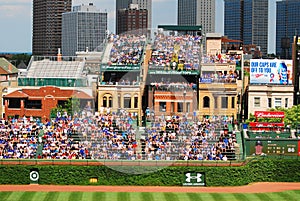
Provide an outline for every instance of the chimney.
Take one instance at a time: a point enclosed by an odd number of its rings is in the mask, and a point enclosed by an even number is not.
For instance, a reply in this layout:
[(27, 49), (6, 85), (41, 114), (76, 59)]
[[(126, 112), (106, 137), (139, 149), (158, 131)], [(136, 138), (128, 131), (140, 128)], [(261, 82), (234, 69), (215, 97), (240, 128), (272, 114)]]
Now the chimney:
[(61, 61), (62, 57), (61, 53), (61, 49), (59, 48), (58, 48), (57, 61)]

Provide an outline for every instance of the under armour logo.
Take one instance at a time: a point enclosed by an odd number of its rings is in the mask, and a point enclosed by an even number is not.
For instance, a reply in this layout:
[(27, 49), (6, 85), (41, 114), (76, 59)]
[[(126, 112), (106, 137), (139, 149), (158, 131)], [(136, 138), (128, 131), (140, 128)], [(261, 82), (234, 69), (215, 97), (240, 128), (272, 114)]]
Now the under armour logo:
[(200, 182), (202, 181), (201, 176), (202, 178), (202, 174), (198, 173), (197, 172), (196, 176), (192, 176), (191, 173), (186, 173), (186, 178), (187, 176), (186, 181), (187, 182), (191, 182), (191, 179), (196, 179), (198, 184)]

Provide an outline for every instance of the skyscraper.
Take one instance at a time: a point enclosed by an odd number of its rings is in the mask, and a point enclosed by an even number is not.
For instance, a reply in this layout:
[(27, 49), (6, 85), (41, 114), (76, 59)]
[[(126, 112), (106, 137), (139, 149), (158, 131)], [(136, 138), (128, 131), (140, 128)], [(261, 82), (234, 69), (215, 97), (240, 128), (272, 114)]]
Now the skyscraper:
[(119, 26), (120, 26), (117, 19), (119, 18), (118, 15), (118, 10), (123, 9), (130, 9), (130, 4), (136, 4), (138, 5), (138, 9), (146, 9), (148, 13), (147, 20), (147, 25), (149, 29), (152, 27), (152, 0), (116, 0), (116, 33), (119, 34)]
[(68, 12), (63, 14), (62, 21), (62, 54), (65, 56), (75, 56), (76, 51), (85, 51), (87, 48), (92, 51), (101, 44), (106, 37), (107, 29), (107, 13), (100, 12), (91, 2), (89, 5), (74, 6), (72, 12)]
[(244, 6), (243, 1), (239, 0), (224, 0), (224, 19), (226, 24), (224, 26), (224, 33), (228, 38), (238, 40), (242, 40), (243, 38), (243, 4)]
[(201, 25), (204, 33), (214, 33), (215, 31), (215, 0), (189, 0), (187, 4), (187, 0), (178, 0), (178, 25)]
[(248, 45), (252, 44), (260, 46), (262, 54), (267, 54), (268, 42), (268, 0), (224, 0), (224, 13), (225, 11), (224, 20), (224, 35), (228, 36), (228, 38), (233, 39), (244, 41), (243, 42), (244, 45)]
[(300, 1), (298, 0), (284, 0), (276, 2), (276, 55), (278, 55), (282, 58), (289, 59), (292, 57), (292, 49), (293, 37), (298, 34), (299, 36), (300, 30), (300, 22), (299, 17)]
[(62, 13), (71, 11), (72, 0), (33, 0), (33, 27), (32, 50), (32, 54), (35, 55), (53, 55), (51, 56), (57, 55), (58, 48), (61, 48), (61, 43), (62, 21)]
[(148, 32), (148, 26), (147, 21), (148, 13), (147, 9), (138, 9), (138, 5), (136, 4), (131, 4), (131, 7), (127, 9), (119, 9), (118, 12), (118, 19), (116, 19), (118, 22), (118, 34), (129, 32), (137, 34), (145, 34), (145, 36)]

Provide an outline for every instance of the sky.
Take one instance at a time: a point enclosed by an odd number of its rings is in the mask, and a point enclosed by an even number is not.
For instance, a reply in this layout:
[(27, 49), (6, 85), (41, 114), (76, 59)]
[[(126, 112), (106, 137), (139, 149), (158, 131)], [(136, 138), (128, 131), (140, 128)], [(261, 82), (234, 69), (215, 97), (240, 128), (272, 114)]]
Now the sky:
[[(0, 52), (31, 52), (32, 40), (32, 0), (0, 0), (0, 25), (1, 29), (0, 36)], [(152, 15), (153, 15), (152, 22), (152, 27), (157, 27), (158, 24), (177, 24), (177, 0), (153, 0)], [(115, 31), (115, 0), (73, 0), (73, 6), (84, 4), (93, 3), (100, 10), (108, 13), (108, 28), (110, 33)], [(269, 22), (270, 20), (269, 29), (269, 42), (268, 53), (275, 53), (275, 40), (274, 36), (275, 28), (275, 0), (269, 0), (269, 9), (274, 10), (269, 13)], [(223, 0), (216, 0), (216, 32), (219, 33), (224, 34), (223, 5)]]

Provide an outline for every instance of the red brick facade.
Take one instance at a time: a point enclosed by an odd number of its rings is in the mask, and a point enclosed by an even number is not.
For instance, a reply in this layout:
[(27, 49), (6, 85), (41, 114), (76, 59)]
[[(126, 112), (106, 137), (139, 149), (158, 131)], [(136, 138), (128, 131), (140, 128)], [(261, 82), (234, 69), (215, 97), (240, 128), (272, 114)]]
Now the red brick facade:
[[(58, 101), (65, 101), (72, 97), (75, 97), (82, 101), (82, 100), (91, 101), (94, 99), (84, 92), (76, 90), (65, 89), (61, 89), (57, 87), (47, 86), (48, 87), (43, 87), (36, 89), (26, 89), (18, 90), (8, 94), (3, 97), (5, 102), (5, 118), (13, 116), (24, 117), (22, 116), (30, 117), (30, 116), (42, 118), (44, 120), (50, 118), (50, 113), (52, 108), (54, 108), (58, 105)], [(35, 103), (35, 105), (31, 103)]]

